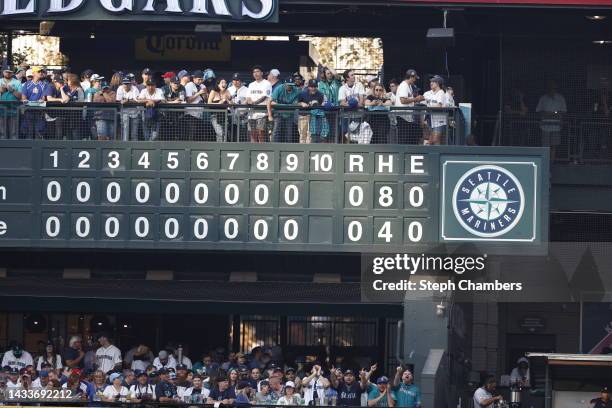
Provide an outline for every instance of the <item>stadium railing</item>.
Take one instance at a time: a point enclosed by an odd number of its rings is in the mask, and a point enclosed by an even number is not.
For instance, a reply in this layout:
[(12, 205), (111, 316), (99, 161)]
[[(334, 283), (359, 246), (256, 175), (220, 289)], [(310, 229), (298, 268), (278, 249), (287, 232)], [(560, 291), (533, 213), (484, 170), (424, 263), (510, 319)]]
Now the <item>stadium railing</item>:
[(228, 106), (197, 104), (160, 104), (156, 109), (148, 109), (143, 104), (87, 103), (49, 103), (39, 104), (15, 102), (0, 102), (0, 139), (83, 140), (112, 140), (135, 141), (148, 140), (220, 142), (250, 142), (255, 129), (263, 129), (265, 142), (297, 143), (406, 144), (421, 144), (429, 135), (429, 124), (432, 117), (439, 123), (447, 123), (442, 129), (441, 144), (464, 145), (466, 139), (463, 115), (458, 108), (429, 108), (420, 106), (409, 108), (367, 108), (353, 109), (337, 107), (332, 108), (314, 107), (306, 109), (290, 105), (275, 105), (270, 116), (265, 106), (234, 105)]
[(501, 113), (496, 116), (488, 117), (480, 117), (476, 120), (483, 132), (494, 132), (493, 145), (502, 146), (554, 146), (554, 161), (561, 163), (584, 164), (600, 164), (612, 162), (612, 118), (593, 118), (592, 116), (576, 114), (566, 114), (556, 119), (550, 120), (537, 113), (520, 114), (516, 113)]

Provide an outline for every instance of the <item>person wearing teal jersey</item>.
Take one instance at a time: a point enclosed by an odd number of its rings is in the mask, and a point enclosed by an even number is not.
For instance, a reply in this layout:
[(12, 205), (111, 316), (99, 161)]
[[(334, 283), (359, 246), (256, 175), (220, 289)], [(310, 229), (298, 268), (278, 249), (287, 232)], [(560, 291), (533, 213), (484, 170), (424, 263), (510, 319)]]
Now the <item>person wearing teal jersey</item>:
[(396, 407), (409, 408), (421, 408), (421, 392), (418, 386), (413, 383), (413, 375), (411, 371), (407, 369), (405, 370), (401, 367), (397, 367), (397, 369), (393, 383), (393, 391), (395, 392), (396, 400)]
[(297, 127), (294, 118), (294, 111), (283, 110), (272, 114), (272, 107), (279, 106), (287, 107), (287, 105), (297, 105), (297, 101), (300, 93), (294, 83), (292, 78), (288, 78), (283, 85), (275, 88), (268, 106), (269, 110), (269, 119), (274, 121), (273, 134), (273, 142), (278, 143), (297, 143)]
[(389, 380), (386, 376), (382, 376), (376, 381), (376, 385), (368, 382), (368, 407), (395, 407), (396, 403), (396, 394), (389, 385)]

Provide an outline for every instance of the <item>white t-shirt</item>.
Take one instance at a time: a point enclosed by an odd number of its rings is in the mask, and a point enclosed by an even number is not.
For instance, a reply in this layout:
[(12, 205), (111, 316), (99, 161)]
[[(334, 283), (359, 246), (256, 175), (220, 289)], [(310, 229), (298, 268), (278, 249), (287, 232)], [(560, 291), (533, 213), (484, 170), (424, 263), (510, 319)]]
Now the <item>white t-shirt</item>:
[[(412, 86), (406, 81), (402, 81), (398, 86), (397, 92), (395, 98), (394, 106), (399, 107), (406, 107), (413, 106), (416, 104), (412, 103), (406, 104), (402, 103), (401, 98), (413, 98), (414, 94)], [(399, 112), (395, 115), (409, 122), (414, 122), (414, 116), (410, 114), (406, 113), (399, 113)]]
[[(446, 93), (441, 89), (435, 92), (430, 90), (423, 95), (428, 106), (433, 107), (446, 107), (448, 106)], [(437, 114), (431, 114), (430, 117), (431, 123), (431, 127), (434, 128), (442, 126), (447, 125), (447, 113), (439, 113)]]
[[(536, 112), (557, 113), (563, 113), (567, 112), (567, 107), (565, 99), (560, 93), (556, 93), (552, 96), (546, 94), (541, 96), (536, 108)], [(540, 124), (541, 130), (551, 132), (557, 132), (561, 130), (561, 121), (557, 118), (543, 118)]]
[(232, 98), (232, 102), (236, 104), (246, 104), (246, 99), (249, 95), (249, 91), (247, 87), (243, 85), (238, 89), (232, 85), (227, 89), (230, 94)]
[(190, 359), (186, 356), (183, 356), (182, 358), (182, 362), (179, 363), (178, 360), (174, 359), (177, 361), (176, 364), (176, 365), (180, 365), (181, 364), (186, 366), (186, 368), (190, 370), (192, 367), (192, 363)]
[(156, 88), (154, 93), (150, 94), (147, 88), (146, 88), (141, 91), (140, 90), (139, 99), (143, 100), (162, 101), (166, 98), (164, 98), (163, 90), (159, 88)]
[(304, 405), (309, 405), (310, 401), (312, 401), (315, 387), (315, 382), (316, 384), (317, 393), (319, 401), (316, 405), (324, 405), (325, 389), (323, 385), (323, 381), (320, 377), (318, 380), (315, 378), (309, 382), (307, 386), (303, 387), (304, 397)]
[(97, 349), (96, 354), (96, 362), (97, 368), (106, 373), (114, 368), (118, 364), (122, 362), (121, 351), (115, 346), (111, 344), (107, 348), (101, 347)]
[[(37, 360), (36, 370), (39, 371), (42, 369), (42, 364), (46, 362), (50, 364), (53, 364), (52, 360), (48, 359), (45, 362), (45, 357), (41, 356), (39, 356)], [(58, 354), (56, 355), (55, 368), (56, 369), (61, 369), (63, 368), (61, 356)]]
[(156, 368), (158, 370), (162, 368), (166, 368), (166, 369), (170, 368), (174, 368), (175, 369), (177, 364), (176, 359), (171, 355), (169, 355), (168, 359), (165, 365), (161, 362), (159, 357), (156, 357), (153, 362), (153, 364)]
[[(182, 399), (187, 396), (191, 396), (193, 393), (194, 388), (192, 387), (177, 387), (177, 396)], [(202, 387), (200, 393), (202, 396), (202, 401), (203, 399), (204, 403), (210, 394), (210, 390), (206, 388)]]
[(81, 82), (81, 88), (85, 91), (91, 87), (91, 82), (88, 80)]
[[(510, 383), (512, 384), (523, 380), (523, 376), (518, 367), (514, 367), (510, 375)], [(530, 386), (530, 370), (528, 367), (525, 376), (524, 375), (525, 380), (525, 384), (526, 386)]]
[(154, 358), (152, 353), (150, 350), (146, 355), (146, 360), (135, 360), (134, 355), (137, 350), (137, 347), (131, 349), (125, 354), (124, 359), (125, 362), (130, 364), (130, 368), (134, 371), (138, 370), (145, 371), (147, 367), (151, 364), (151, 362)]
[[(257, 105), (266, 105), (267, 99), (271, 97), (272, 91), (272, 86), (269, 81), (264, 79), (258, 82), (254, 81), (249, 84), (247, 97), (251, 99), (252, 103), (260, 99), (264, 96), (267, 97), (261, 102)], [(250, 114), (250, 119), (257, 119), (264, 118), (267, 114), (262, 110), (258, 110)]]
[(9, 350), (4, 353), (2, 360), (1, 367), (9, 366), (12, 368), (22, 369), (29, 365), (33, 365), (33, 361), (32, 357), (30, 353), (24, 350), (22, 354), (19, 358), (15, 357), (12, 350)]
[(129, 101), (136, 101), (138, 98), (140, 93), (136, 87), (135, 86), (131, 86), (130, 90), (126, 91), (124, 86), (122, 85), (117, 89), (116, 98), (117, 101), (120, 102), (124, 100)]
[(482, 405), (482, 402), (488, 399), (492, 398), (492, 394), (490, 393), (482, 387), (479, 387), (475, 392), (473, 397), (474, 407), (475, 408), (482, 408), (489, 407), (492, 405), (486, 406)]
[[(198, 92), (204, 88), (204, 84), (197, 85), (193, 82), (189, 82), (189, 83), (185, 85), (185, 95), (189, 98), (194, 96)], [(194, 117), (198, 119), (202, 119), (203, 109), (201, 108), (186, 108), (185, 110), (187, 114)], [(204, 102), (202, 98), (199, 94), (193, 102), (192, 100), (191, 104), (196, 104)]]
[(104, 389), (103, 396), (106, 398), (111, 399), (116, 398), (117, 394), (118, 395), (122, 398), (127, 398), (129, 395), (129, 391), (125, 386), (121, 386), (120, 390), (118, 391), (113, 385), (109, 385)]
[(130, 397), (137, 399), (142, 399), (142, 396), (148, 394), (150, 395), (152, 400), (156, 400), (155, 390), (155, 386), (151, 384), (147, 384), (143, 386), (139, 384), (135, 384), (130, 387), (129, 393), (130, 391)]
[(16, 383), (12, 382), (11, 380), (7, 380), (6, 384), (6, 388), (9, 389), (16, 389), (21, 388), (21, 383), (19, 379), (18, 379)]
[(355, 82), (353, 86), (349, 87), (346, 83), (341, 86), (339, 90), (338, 99), (340, 101), (347, 101), (351, 98), (357, 98), (360, 96), (365, 96), (365, 90), (361, 82)]

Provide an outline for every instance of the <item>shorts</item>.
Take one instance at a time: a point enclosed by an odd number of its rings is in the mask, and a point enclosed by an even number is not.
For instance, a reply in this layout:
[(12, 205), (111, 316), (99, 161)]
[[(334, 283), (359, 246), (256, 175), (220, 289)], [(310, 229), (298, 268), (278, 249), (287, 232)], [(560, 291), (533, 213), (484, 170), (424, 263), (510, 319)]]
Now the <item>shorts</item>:
[(432, 126), (431, 131), (439, 134), (444, 134), (446, 131), (447, 125), (443, 125), (439, 126), (433, 127)]
[(557, 146), (560, 145), (561, 139), (561, 132), (559, 131), (548, 131), (542, 130), (542, 146), (545, 147)]
[(248, 122), (248, 130), (250, 131), (254, 131), (259, 130), (257, 131), (262, 131), (266, 129), (266, 119), (264, 116), (263, 118), (253, 119), (249, 119)]

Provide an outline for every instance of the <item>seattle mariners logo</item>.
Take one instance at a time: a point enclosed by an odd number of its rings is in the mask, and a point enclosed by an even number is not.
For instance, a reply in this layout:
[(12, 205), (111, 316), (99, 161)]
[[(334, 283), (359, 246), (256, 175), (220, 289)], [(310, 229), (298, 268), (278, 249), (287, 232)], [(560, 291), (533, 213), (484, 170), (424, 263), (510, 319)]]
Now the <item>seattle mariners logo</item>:
[(506, 169), (495, 165), (482, 165), (467, 171), (459, 180), (456, 185), (452, 197), (453, 209), (455, 216), (464, 229), (474, 235), (488, 238), (500, 236), (512, 230), (520, 220), (523, 213), (525, 200), (522, 186), (516, 177)]

